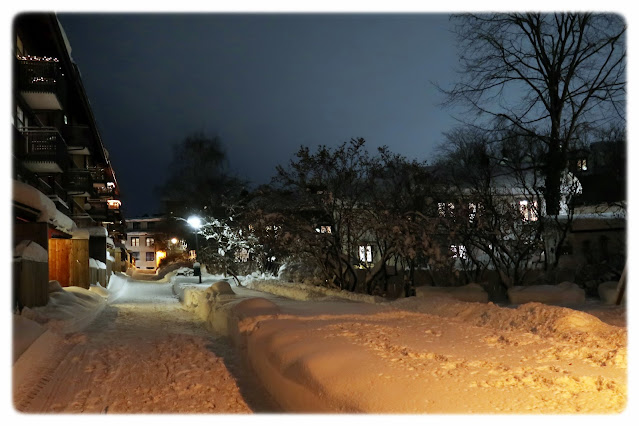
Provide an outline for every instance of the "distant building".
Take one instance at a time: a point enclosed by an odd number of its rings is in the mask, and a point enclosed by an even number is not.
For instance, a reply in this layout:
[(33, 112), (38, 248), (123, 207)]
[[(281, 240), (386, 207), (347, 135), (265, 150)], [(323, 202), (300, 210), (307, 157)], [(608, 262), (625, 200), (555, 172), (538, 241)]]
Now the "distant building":
[(160, 260), (166, 256), (168, 252), (176, 250), (182, 252), (186, 249), (186, 244), (183, 240), (168, 234), (167, 233), (165, 217), (159, 216), (153, 217), (126, 218), (127, 227), (126, 248), (135, 260), (135, 266), (137, 270), (156, 271), (159, 264)]

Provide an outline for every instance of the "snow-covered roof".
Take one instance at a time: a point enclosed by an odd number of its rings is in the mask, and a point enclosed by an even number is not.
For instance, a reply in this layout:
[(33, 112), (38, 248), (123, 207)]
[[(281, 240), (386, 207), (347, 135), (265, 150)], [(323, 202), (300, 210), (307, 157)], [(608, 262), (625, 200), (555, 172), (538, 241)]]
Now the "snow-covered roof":
[(32, 241), (28, 240), (22, 240), (14, 249), (14, 261), (24, 260), (28, 260), (46, 263), (48, 260), (48, 251), (38, 244)]
[(108, 236), (108, 232), (106, 228), (101, 226), (97, 226), (93, 227), (87, 227), (82, 229), (84, 229), (88, 231), (88, 232), (91, 237), (106, 237)]
[(35, 188), (29, 185), (13, 179), (13, 197), (14, 201), (28, 206), (40, 212), (36, 222), (45, 222), (53, 225), (60, 230), (70, 233), (76, 228), (75, 222), (67, 216), (57, 210), (55, 203), (44, 194)]

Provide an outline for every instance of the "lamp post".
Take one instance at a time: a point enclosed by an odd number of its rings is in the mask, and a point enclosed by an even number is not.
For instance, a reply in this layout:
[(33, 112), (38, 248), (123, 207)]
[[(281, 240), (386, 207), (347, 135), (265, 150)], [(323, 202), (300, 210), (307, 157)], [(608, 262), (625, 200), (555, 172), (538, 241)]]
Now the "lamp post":
[[(192, 216), (187, 219), (187, 223), (194, 229), (196, 244), (196, 262), (199, 266), (197, 259), (199, 251), (198, 239), (197, 235), (199, 230), (202, 225), (201, 223), (201, 219), (197, 216)], [(202, 281), (201, 276), (201, 268), (198, 275), (199, 277), (199, 283), (203, 282)], [(195, 268), (195, 263), (194, 266)]]

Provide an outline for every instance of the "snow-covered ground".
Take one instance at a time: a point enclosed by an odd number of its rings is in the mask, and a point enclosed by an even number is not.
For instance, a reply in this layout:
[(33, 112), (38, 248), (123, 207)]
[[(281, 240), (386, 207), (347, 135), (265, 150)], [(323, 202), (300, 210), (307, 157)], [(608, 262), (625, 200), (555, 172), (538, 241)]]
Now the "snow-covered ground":
[[(625, 308), (588, 302), (570, 308), (533, 303), (504, 307), (488, 303), (466, 302), (447, 297), (414, 297), (390, 301), (315, 287), (287, 284), (266, 276), (241, 277), (242, 287), (227, 279), (228, 284), (213, 284), (225, 277), (205, 274), (201, 285), (196, 277), (172, 274), (159, 282), (140, 282), (123, 275), (113, 276), (107, 289), (96, 287), (89, 291), (61, 290), (69, 294), (52, 298), (59, 308), (43, 307), (26, 314), (39, 321), (16, 326), (37, 339), (14, 364), (14, 397), (18, 410), (29, 412), (245, 412), (265, 410), (277, 406), (288, 412), (382, 413), (618, 413), (627, 405), (627, 331), (625, 325)], [(74, 330), (75, 320), (64, 321), (63, 315), (82, 316), (84, 307), (95, 302), (92, 308), (103, 309), (87, 329), (64, 334), (60, 330)], [(244, 360), (271, 396), (266, 398), (247, 369), (241, 367)]]
[(235, 295), (223, 294), (210, 286), (217, 276), (200, 285), (175, 277), (171, 281), (186, 306), (207, 322), (211, 329), (232, 338), (279, 404), (287, 411), (304, 412), (436, 413), (616, 413), (624, 410), (627, 402), (627, 332), (625, 326), (625, 308), (586, 303), (570, 308), (533, 303), (504, 308), (490, 303), (465, 302), (445, 297), (406, 298), (389, 303), (364, 297), (357, 303), (317, 287), (296, 286), (254, 276), (242, 279), (246, 287), (231, 286)]
[[(123, 275), (112, 277), (108, 289), (99, 287), (88, 290), (70, 287), (55, 291), (48, 306), (28, 310), (26, 315), (14, 316), (14, 342), (22, 351), (13, 366), (13, 397), (15, 407), (19, 412), (34, 413), (249, 413), (255, 410), (269, 410), (272, 403), (256, 390), (254, 383), (234, 357), (232, 348), (226, 338), (213, 335), (193, 315), (182, 308), (169, 283), (136, 282)], [(90, 310), (94, 318), (87, 316)]]

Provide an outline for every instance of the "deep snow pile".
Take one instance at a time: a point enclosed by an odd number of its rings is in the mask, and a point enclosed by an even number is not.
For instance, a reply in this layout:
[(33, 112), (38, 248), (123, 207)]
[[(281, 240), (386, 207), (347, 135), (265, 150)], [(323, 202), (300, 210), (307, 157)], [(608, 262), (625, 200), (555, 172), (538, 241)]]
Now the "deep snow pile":
[(50, 287), (49, 301), (46, 306), (30, 308), (24, 307), (20, 315), (41, 325), (46, 329), (61, 334), (73, 332), (80, 330), (92, 321), (102, 310), (106, 304), (105, 289), (92, 286), (89, 290), (79, 287), (71, 286), (63, 288), (55, 284), (58, 282), (51, 282)]
[(320, 300), (326, 298), (335, 298), (367, 303), (382, 303), (385, 299), (378, 296), (348, 292), (348, 291), (304, 284), (282, 282), (275, 278), (268, 277), (263, 275), (259, 276), (254, 275), (246, 277), (244, 281), (247, 288), (269, 293), (289, 298), (295, 300), (300, 300), (304, 301), (313, 300)]
[(234, 294), (222, 294), (209, 287), (191, 287), (184, 305), (199, 314), (212, 330), (229, 336), (247, 359), (263, 383), (268, 383), (274, 397), (286, 410), (310, 412), (423, 413), (607, 413), (623, 411), (627, 399), (627, 330), (603, 322), (594, 316), (577, 310), (535, 303), (507, 308), (488, 303), (463, 302), (448, 298), (407, 298), (385, 303), (352, 303), (346, 300), (321, 296), (300, 286), (292, 293), (291, 286), (257, 280), (249, 285), (254, 289), (267, 288), (273, 293), (295, 295), (297, 301), (232, 286)]

